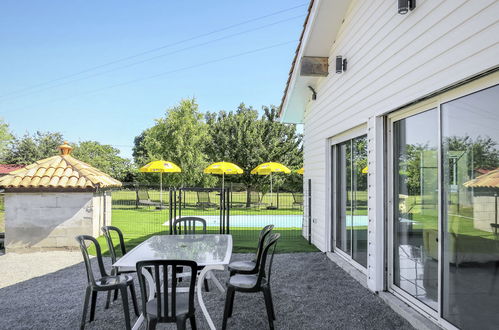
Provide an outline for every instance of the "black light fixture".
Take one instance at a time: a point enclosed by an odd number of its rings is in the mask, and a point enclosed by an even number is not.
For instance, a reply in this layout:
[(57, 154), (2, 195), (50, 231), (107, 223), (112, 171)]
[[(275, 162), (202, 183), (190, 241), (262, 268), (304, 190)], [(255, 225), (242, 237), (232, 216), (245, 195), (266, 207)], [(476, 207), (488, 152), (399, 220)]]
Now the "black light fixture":
[(316, 100), (317, 96), (317, 94), (315, 90), (312, 86), (308, 86), (308, 87), (312, 92), (312, 100)]
[(336, 73), (340, 74), (345, 71), (347, 70), (347, 59), (343, 59), (341, 55), (340, 56), (336, 56)]
[(407, 14), (409, 10), (414, 10), (416, 6), (416, 0), (398, 0), (398, 13), (403, 15)]

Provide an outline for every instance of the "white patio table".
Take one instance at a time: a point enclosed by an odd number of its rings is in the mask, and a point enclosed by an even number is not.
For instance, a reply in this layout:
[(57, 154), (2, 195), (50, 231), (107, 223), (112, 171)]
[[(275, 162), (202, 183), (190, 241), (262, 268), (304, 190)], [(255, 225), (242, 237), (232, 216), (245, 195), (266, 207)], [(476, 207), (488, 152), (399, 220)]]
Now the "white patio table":
[[(198, 266), (204, 266), (197, 279), (197, 298), (202, 311), (209, 325), (212, 330), (216, 329), (203, 301), (202, 290), (204, 279), (209, 271), (212, 274), (206, 278), (212, 280), (221, 292), (225, 292), (225, 289), (216, 278), (211, 271), (214, 270), (224, 270), (226, 265), (230, 262), (232, 251), (232, 235), (226, 235), (210, 234), (200, 235), (159, 235), (153, 236), (140, 244), (128, 252), (112, 266), (127, 269), (136, 269), (136, 263), (145, 260), (177, 259), (186, 260), (192, 260), (197, 262)], [(152, 277), (148, 272), (143, 272), (148, 281), (150, 292), (148, 299), (150, 300), (154, 298), (155, 290), (154, 281)], [(141, 314), (132, 329), (138, 329), (144, 320), (143, 314)]]

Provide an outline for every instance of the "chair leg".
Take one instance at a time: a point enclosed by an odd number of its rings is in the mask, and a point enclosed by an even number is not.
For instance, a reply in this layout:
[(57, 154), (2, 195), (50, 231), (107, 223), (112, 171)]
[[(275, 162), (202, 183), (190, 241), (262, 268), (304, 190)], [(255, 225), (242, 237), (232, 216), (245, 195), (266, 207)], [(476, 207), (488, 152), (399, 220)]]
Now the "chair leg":
[(274, 330), (273, 317), (272, 308), (271, 303), (272, 305), (270, 294), (270, 290), (269, 292), (268, 288), (263, 288), (263, 292), (266, 306), (270, 329)]
[(86, 315), (87, 313), (89, 300), (91, 292), (91, 288), (89, 287), (87, 287), (85, 294), (83, 310), (83, 313), (81, 322), (80, 329), (83, 330), (85, 325), (86, 319)]
[(105, 309), (108, 309), (109, 308), (111, 299), (112, 292), (111, 290), (107, 292), (107, 296), (106, 301)]
[(204, 282), (204, 288), (206, 292), (209, 292), (209, 288), (208, 281), (205, 277)]
[(116, 301), (118, 297), (118, 290), (117, 288), (114, 292), (114, 296), (113, 301)]
[(269, 285), (268, 289), (270, 300), (271, 305), (272, 309), (273, 320), (276, 320), (275, 312), (272, 296), (271, 289)]
[(129, 287), (131, 294), (132, 301), (134, 309), (135, 315), (138, 316), (140, 315), (138, 308), (136, 296), (135, 292), (134, 285), (132, 282)]
[(97, 291), (92, 291), (91, 303), (90, 314), (90, 322), (92, 322), (94, 320), (96, 304), (97, 295)]
[(185, 330), (186, 328), (186, 317), (177, 317), (177, 322), (176, 320), (177, 328), (179, 330)]
[(233, 313), (233, 308), (235, 296), (235, 290), (231, 292), (230, 302), (229, 313), (228, 317), (231, 317)]
[(157, 319), (152, 318), (154, 319), (147, 318), (146, 321), (147, 319), (147, 324), (146, 328), (149, 330), (155, 330), (157, 325)]
[(225, 330), (227, 327), (227, 320), (229, 315), (231, 299), (231, 295), (232, 295), (234, 290), (232, 287), (228, 287), (227, 290), (226, 298), (225, 302), (224, 313), (223, 317), (222, 330)]
[(125, 325), (127, 330), (131, 330), (130, 321), (129, 308), (128, 303), (128, 299), (127, 288), (128, 287), (124, 286), (120, 289), (121, 293), (123, 302), (123, 307), (125, 319)]
[(197, 330), (196, 320), (194, 315), (189, 318), (191, 326), (191, 329), (193, 330)]

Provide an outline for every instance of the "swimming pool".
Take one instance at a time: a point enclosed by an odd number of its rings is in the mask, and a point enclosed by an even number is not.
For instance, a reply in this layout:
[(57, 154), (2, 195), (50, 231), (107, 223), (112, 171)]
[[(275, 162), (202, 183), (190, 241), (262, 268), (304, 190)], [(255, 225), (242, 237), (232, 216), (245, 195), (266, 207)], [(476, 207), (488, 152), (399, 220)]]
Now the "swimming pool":
[[(303, 215), (230, 215), (230, 227), (263, 227), (269, 224), (273, 224), (277, 228), (294, 228), (298, 229), (302, 228)], [(199, 216), (207, 221), (207, 227), (215, 227), (219, 226), (220, 218), (218, 215), (212, 215), (208, 216)], [(353, 227), (367, 226), (368, 222), (368, 217), (363, 215), (353, 216)], [(351, 218), (348, 218), (346, 223), (350, 225)], [(168, 225), (167, 221), (164, 225)]]

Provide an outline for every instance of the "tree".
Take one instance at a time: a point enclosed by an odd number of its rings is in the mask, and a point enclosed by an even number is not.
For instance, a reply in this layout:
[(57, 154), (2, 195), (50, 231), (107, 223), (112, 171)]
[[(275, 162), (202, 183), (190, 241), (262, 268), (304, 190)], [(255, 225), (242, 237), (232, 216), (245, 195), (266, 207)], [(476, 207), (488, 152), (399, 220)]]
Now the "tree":
[[(134, 155), (137, 165), (141, 166), (150, 161), (162, 159), (172, 161), (177, 164), (182, 168), (182, 174), (165, 175), (164, 177), (166, 184), (177, 186), (191, 186), (206, 185), (215, 181), (212, 177), (203, 174), (203, 170), (208, 164), (207, 158), (204, 152), (205, 145), (209, 140), (208, 128), (199, 111), (198, 106), (194, 99), (183, 99), (178, 106), (168, 109), (165, 118), (156, 119), (154, 126), (144, 131), (142, 134), (135, 138)], [(148, 174), (154, 181), (160, 180), (155, 176)]]
[(217, 113), (208, 113), (206, 117), (210, 132), (211, 140), (206, 145), (205, 150), (211, 162), (227, 161), (232, 162), (238, 165), (244, 170), (244, 174), (240, 175), (227, 177), (228, 181), (242, 182), (248, 189), (257, 183), (257, 177), (249, 175), (249, 171), (263, 161), (262, 155), (258, 152), (263, 148), (263, 141), (261, 135), (261, 124), (258, 119), (258, 112), (250, 107), (241, 104), (235, 112), (229, 112), (221, 111)]
[(94, 141), (85, 141), (74, 145), (74, 149), (72, 153), (72, 156), (91, 165), (116, 179), (127, 182), (132, 180), (132, 168), (129, 160), (119, 156), (120, 150), (109, 145), (104, 145)]
[(3, 118), (0, 118), (0, 160), (3, 160), (5, 157), (5, 153), (7, 152), (7, 148), (9, 144), (9, 143), (13, 138), (12, 134), (10, 133), (8, 124), (4, 122)]
[[(233, 112), (221, 111), (217, 113), (209, 113), (205, 115), (212, 139), (206, 145), (205, 150), (211, 162), (222, 161), (234, 162), (244, 170), (244, 174), (235, 176), (228, 176), (226, 180), (243, 184), (248, 193), (252, 188), (257, 187), (263, 190), (268, 190), (269, 182), (268, 178), (256, 175), (251, 175), (250, 171), (259, 164), (270, 161), (280, 162), (293, 168), (301, 167), (302, 157), (301, 135), (296, 133), (296, 125), (289, 125), (278, 122), (276, 106), (263, 107), (264, 115), (259, 119), (258, 111), (241, 103), (237, 110)], [(301, 177), (298, 181), (297, 176), (275, 176), (275, 182), (279, 185), (287, 181), (301, 186)]]
[[(261, 119), (263, 127), (262, 135), (264, 148), (261, 150), (262, 156), (267, 161), (279, 162), (287, 166), (292, 169), (297, 169), (303, 166), (303, 152), (302, 135), (297, 133), (296, 124), (285, 124), (280, 122), (278, 116), (278, 108), (274, 106), (263, 106), (264, 113)], [(274, 176), (275, 185), (290, 189), (297, 189), (295, 176), (291, 175)], [(302, 179), (300, 176), (298, 182), (300, 188), (302, 188)], [(294, 182), (294, 187), (289, 186)], [(265, 181), (268, 185), (268, 180)]]
[(444, 140), (444, 147), (445, 151), (457, 151), (466, 152), (468, 155), (468, 160), (467, 167), (474, 170), (481, 169), (486, 169), (491, 170), (496, 169), (499, 163), (499, 147), (497, 142), (491, 137), (483, 137), (479, 136), (474, 139), (467, 135), (463, 136), (456, 136), (446, 137)]
[(30, 164), (41, 159), (47, 158), (58, 154), (59, 152), (58, 146), (64, 143), (62, 134), (58, 132), (43, 132), (37, 131), (35, 134), (31, 135), (27, 132), (22, 138), (14, 137), (9, 144), (9, 149), (5, 152), (4, 161), (7, 163), (25, 165)]

